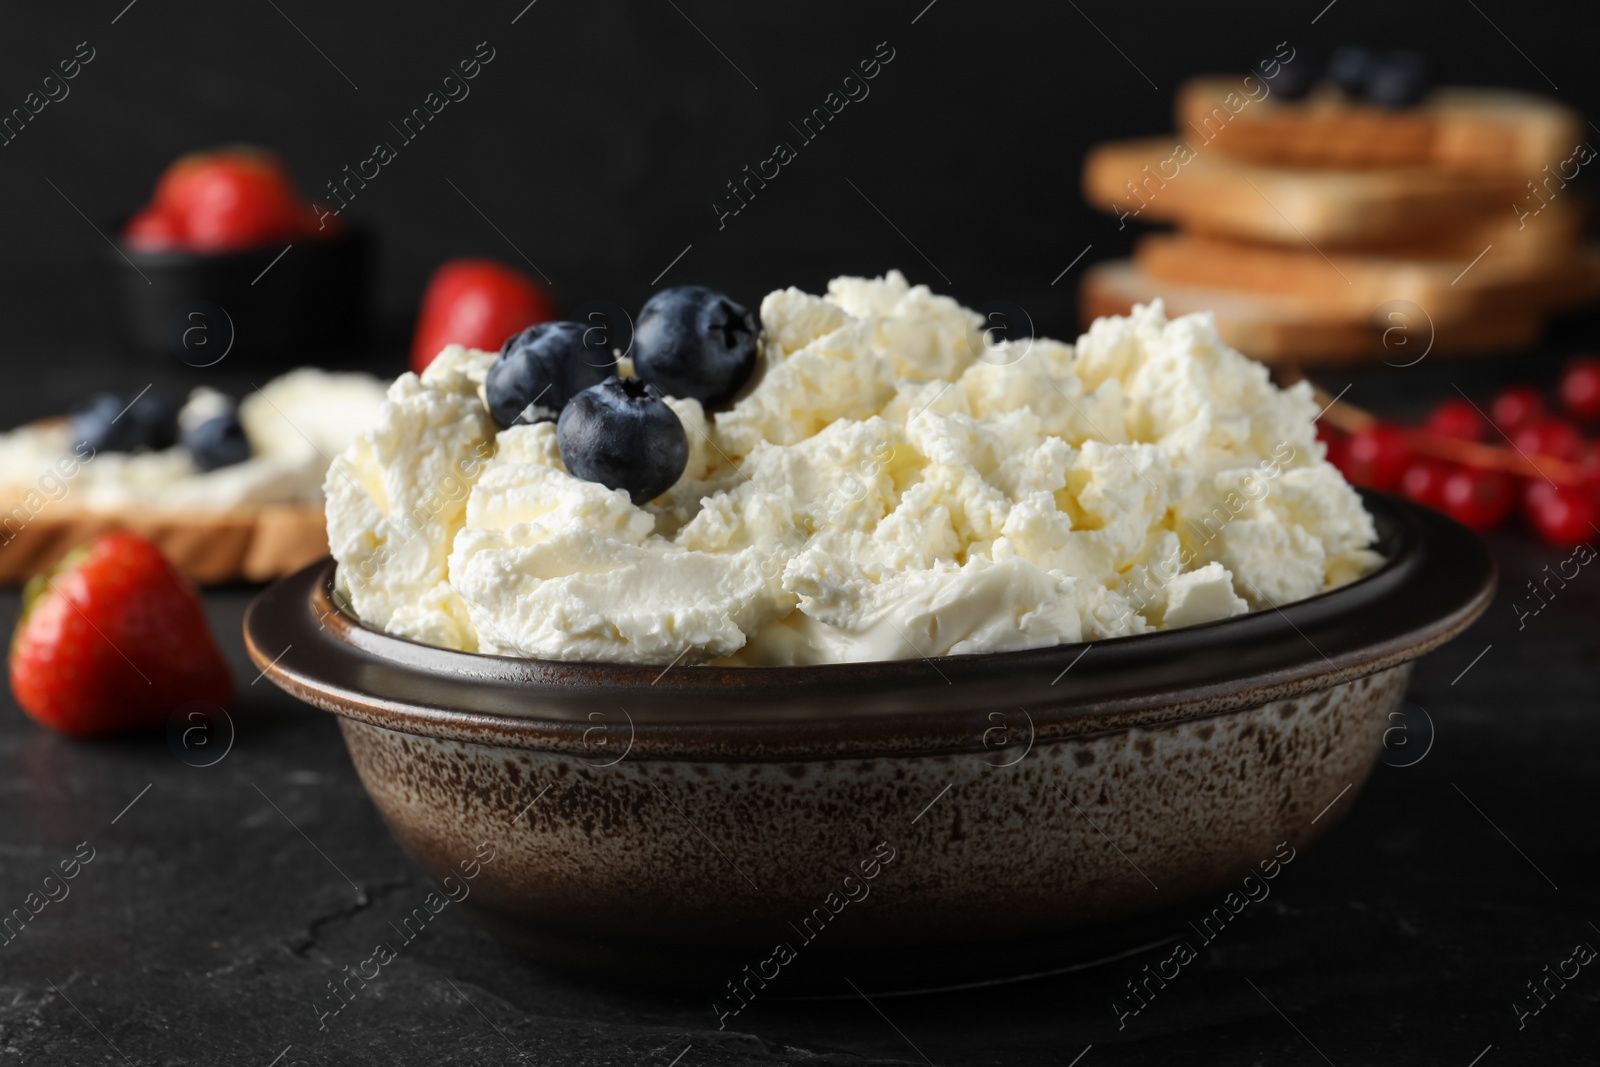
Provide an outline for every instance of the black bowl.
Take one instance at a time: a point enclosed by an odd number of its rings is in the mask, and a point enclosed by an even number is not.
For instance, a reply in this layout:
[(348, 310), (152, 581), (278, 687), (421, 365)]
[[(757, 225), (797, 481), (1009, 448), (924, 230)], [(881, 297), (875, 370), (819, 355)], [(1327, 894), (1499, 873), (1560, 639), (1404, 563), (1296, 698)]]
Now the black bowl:
[(139, 251), (118, 240), (105, 257), (113, 301), (126, 342), (139, 350), (196, 367), (212, 366), (224, 359), (287, 367), (312, 362), (332, 362), (356, 349), (364, 332), (370, 240), (362, 230), (348, 229), (339, 234), (229, 252)]

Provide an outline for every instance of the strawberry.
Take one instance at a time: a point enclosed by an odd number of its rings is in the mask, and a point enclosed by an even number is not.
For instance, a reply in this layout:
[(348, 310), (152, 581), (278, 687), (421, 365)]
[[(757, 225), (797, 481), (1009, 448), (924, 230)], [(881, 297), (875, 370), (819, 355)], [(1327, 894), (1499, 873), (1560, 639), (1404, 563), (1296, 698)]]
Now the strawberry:
[(210, 151), (194, 152), (183, 155), (169, 165), (158, 181), (152, 200), (152, 206), (169, 211), (184, 212), (195, 202), (200, 182), (220, 164), (252, 172), (264, 180), (276, 184), (279, 194), (294, 200), (294, 189), (283, 162), (275, 153), (249, 145), (235, 145)]
[(190, 247), (198, 251), (228, 251), (292, 238), (304, 229), (304, 208), (298, 203), (282, 174), (254, 162), (219, 157), (190, 178), (186, 187), (189, 201), (184, 210)]
[(184, 244), (183, 222), (180, 217), (169, 211), (153, 206), (140, 210), (124, 226), (124, 236), (130, 246), (143, 251), (167, 251), (177, 249)]
[(195, 700), (227, 706), (235, 689), (227, 666), (209, 631), (197, 593), (150, 542), (130, 532), (105, 534), (70, 554), (50, 573), (30, 580), (10, 653), (10, 681), (17, 703), (39, 722), (70, 734), (91, 735), (165, 724), (179, 706)]
[(186, 210), (192, 199), (190, 188), (193, 180), (218, 153), (206, 152), (194, 152), (181, 156), (170, 164), (158, 179), (149, 207), (169, 214), (180, 215)]
[(226, 252), (295, 238), (316, 231), (315, 213), (299, 199), (284, 164), (275, 154), (256, 148), (241, 145), (213, 152), (188, 154), (169, 166), (158, 182), (150, 205), (131, 219), (124, 232), (131, 242), (150, 248), (151, 215), (172, 220), (183, 248), (204, 252)]
[(557, 313), (552, 297), (530, 277), (497, 262), (483, 259), (453, 259), (443, 264), (433, 273), (423, 298), (411, 354), (411, 368), (420, 374), (446, 344), (456, 343), (488, 351), (498, 351), (506, 339), (530, 325), (556, 319)]

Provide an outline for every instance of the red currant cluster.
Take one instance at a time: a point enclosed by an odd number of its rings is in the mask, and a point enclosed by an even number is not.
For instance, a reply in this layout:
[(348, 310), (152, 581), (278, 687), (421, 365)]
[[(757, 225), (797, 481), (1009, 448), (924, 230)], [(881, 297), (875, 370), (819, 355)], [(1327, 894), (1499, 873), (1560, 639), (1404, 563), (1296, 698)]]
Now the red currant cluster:
[[(1419, 427), (1404, 427), (1378, 420), (1344, 405), (1339, 417), (1318, 422), (1318, 435), (1328, 446), (1328, 459), (1354, 484), (1398, 493), (1437, 510), (1478, 531), (1502, 526), (1519, 508), (1530, 525), (1547, 541), (1562, 548), (1600, 537), (1600, 439), (1587, 439), (1573, 423), (1553, 415), (1538, 390), (1528, 386), (1512, 386), (1496, 394), (1486, 412), (1469, 400), (1452, 398), (1441, 402)], [(1567, 363), (1558, 388), (1560, 405), (1567, 415), (1586, 421), (1600, 420), (1600, 356), (1580, 356)], [(1328, 427), (1331, 420), (1344, 429)]]

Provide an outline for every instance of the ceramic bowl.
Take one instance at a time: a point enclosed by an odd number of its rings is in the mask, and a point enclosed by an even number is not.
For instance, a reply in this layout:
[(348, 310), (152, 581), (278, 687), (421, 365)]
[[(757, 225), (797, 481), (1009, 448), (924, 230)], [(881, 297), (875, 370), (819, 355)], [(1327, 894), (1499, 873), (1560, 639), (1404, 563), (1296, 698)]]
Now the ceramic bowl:
[(393, 638), (360, 624), (331, 599), (332, 561), (310, 567), (261, 593), (244, 620), (249, 653), (271, 680), (298, 698), (337, 715), (354, 764), (377, 809), (407, 852), (504, 939), (553, 964), (727, 999), (775, 983), (783, 993), (841, 987), (841, 975), (867, 990), (984, 979), (1098, 958), (1174, 932), (1149, 917), (1228, 889), (1326, 833), (1355, 801), (1405, 691), (1412, 660), (1454, 637), (1486, 608), (1496, 569), (1480, 540), (1446, 518), (1385, 495), (1366, 494), (1387, 563), (1361, 581), (1303, 601), (1193, 628), (1046, 649), (913, 660), (780, 668), (652, 667), (535, 661), (451, 652)]

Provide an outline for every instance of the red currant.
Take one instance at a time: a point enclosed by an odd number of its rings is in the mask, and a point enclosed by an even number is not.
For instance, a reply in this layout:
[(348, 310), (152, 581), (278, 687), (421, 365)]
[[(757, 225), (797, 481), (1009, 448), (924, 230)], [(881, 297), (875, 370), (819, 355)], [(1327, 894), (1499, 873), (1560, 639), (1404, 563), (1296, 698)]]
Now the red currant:
[(1581, 470), (1584, 481), (1581, 487), (1587, 493), (1600, 497), (1600, 441), (1585, 441), (1580, 447), (1574, 461)]
[(1568, 547), (1597, 536), (1596, 526), (1600, 521), (1600, 510), (1593, 498), (1578, 489), (1564, 486), (1551, 487), (1546, 483), (1549, 492), (1542, 495), (1537, 505), (1529, 515), (1535, 528), (1546, 541), (1558, 547)]
[(1505, 520), (1516, 503), (1516, 488), (1512, 478), (1500, 471), (1460, 468), (1447, 475), (1441, 488), (1441, 500), (1444, 510), (1451, 518), (1472, 529), (1480, 531), (1493, 529)]
[(1559, 395), (1566, 410), (1582, 419), (1600, 419), (1600, 356), (1587, 355), (1574, 358), (1565, 367), (1559, 385)]
[(1557, 487), (1545, 479), (1537, 476), (1524, 480), (1522, 499), (1523, 511), (1531, 523), (1538, 511), (1549, 497), (1556, 491)]
[(1346, 456), (1347, 463), (1346, 476), (1356, 484), (1383, 490), (1395, 489), (1412, 457), (1407, 434), (1400, 428), (1391, 424), (1379, 422), (1353, 435), (1349, 441)]
[(1481, 440), (1489, 428), (1483, 416), (1473, 404), (1464, 399), (1451, 398), (1443, 401), (1436, 406), (1424, 424), (1426, 429), (1441, 436), (1472, 441)]
[(1489, 416), (1498, 429), (1508, 434), (1542, 417), (1545, 411), (1545, 405), (1539, 392), (1530, 386), (1511, 386), (1498, 393), (1492, 401)]
[(1451, 465), (1432, 459), (1420, 458), (1412, 461), (1406, 468), (1400, 482), (1400, 492), (1409, 499), (1435, 509), (1442, 509), (1442, 492), (1444, 481), (1454, 469)]
[(1559, 459), (1567, 459), (1577, 456), (1583, 441), (1578, 431), (1569, 424), (1555, 419), (1541, 419), (1511, 432), (1511, 439), (1514, 446), (1528, 456), (1547, 456)]

